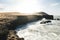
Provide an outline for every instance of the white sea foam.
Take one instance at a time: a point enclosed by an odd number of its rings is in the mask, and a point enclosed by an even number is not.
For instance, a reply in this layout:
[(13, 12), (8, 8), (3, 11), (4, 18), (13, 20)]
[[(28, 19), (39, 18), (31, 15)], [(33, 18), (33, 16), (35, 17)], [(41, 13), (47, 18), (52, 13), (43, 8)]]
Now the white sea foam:
[(25, 26), (27, 26), (27, 28), (23, 29), (20, 28), (18, 32), (17, 30), (17, 35), (20, 37), (22, 37), (26, 40), (60, 40), (60, 21), (54, 20), (50, 20), (53, 21), (49, 24), (40, 24), (40, 21), (29, 23)]

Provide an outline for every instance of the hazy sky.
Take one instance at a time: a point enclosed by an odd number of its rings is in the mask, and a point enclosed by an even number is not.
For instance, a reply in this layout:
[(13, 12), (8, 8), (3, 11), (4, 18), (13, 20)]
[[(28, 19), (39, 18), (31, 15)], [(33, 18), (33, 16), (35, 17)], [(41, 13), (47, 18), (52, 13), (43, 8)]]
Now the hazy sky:
[(16, 11), (14, 12), (18, 11), (16, 12), (28, 13), (32, 13), (41, 11), (45, 12), (49, 14), (58, 15), (60, 15), (60, 0), (0, 0), (0, 9), (1, 13), (3, 11), (7, 12), (5, 11), (9, 12), (7, 11)]

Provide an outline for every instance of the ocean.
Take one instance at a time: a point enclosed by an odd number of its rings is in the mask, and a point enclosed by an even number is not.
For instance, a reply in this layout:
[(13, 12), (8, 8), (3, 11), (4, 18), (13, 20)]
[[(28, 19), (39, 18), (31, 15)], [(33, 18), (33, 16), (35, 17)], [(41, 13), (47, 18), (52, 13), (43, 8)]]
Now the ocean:
[[(26, 40), (60, 40), (60, 20), (49, 20), (52, 22), (48, 23), (43, 24), (45, 23), (41, 24), (42, 20), (38, 20), (38, 21), (25, 24), (26, 25), (21, 25), (16, 29), (17, 33), (17, 34), (21, 39), (22, 37)], [(20, 29), (20, 27), (21, 27), (21, 28)]]

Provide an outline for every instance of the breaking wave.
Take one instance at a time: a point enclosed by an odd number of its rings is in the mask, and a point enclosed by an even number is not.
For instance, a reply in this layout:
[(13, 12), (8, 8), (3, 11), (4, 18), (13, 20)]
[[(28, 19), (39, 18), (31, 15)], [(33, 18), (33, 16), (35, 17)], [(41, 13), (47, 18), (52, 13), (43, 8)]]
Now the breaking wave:
[(39, 21), (29, 23), (25, 25), (21, 25), (22, 27), (23, 28), (18, 28), (16, 29), (17, 33), (17, 35), (21, 38), (22, 37), (26, 40), (60, 40), (60, 21), (56, 20), (51, 20), (51, 23), (41, 24), (39, 23), (43, 20), (39, 20)]

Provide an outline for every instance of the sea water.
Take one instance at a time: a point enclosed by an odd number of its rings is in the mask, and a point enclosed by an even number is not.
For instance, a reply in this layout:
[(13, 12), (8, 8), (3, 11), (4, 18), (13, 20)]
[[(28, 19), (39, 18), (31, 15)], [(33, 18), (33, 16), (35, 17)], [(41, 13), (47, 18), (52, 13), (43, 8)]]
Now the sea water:
[(51, 20), (51, 23), (41, 24), (39, 23), (43, 20), (39, 20), (39, 21), (29, 23), (25, 25), (22, 25), (20, 27), (22, 26), (22, 28), (17, 28), (16, 31), (17, 31), (17, 35), (21, 38), (22, 37), (26, 40), (60, 40), (60, 20)]

